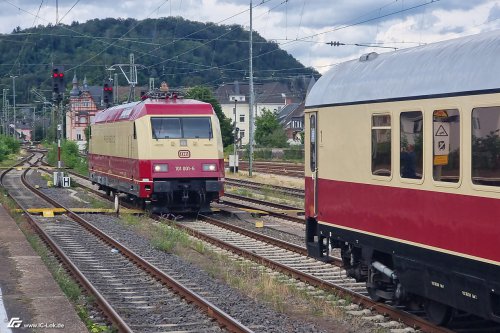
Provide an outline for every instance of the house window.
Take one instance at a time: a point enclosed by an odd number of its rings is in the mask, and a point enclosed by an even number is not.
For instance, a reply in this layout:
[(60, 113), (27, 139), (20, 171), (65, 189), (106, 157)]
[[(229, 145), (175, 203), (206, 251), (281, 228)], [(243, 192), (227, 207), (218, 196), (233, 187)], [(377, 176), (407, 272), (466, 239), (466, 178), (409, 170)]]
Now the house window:
[(245, 130), (241, 130), (239, 131), (240, 133), (240, 138), (244, 138), (245, 136)]
[(82, 140), (82, 136), (79, 132), (77, 135), (77, 140), (80, 141)]
[(239, 118), (239, 122), (241, 122), (241, 123), (245, 122), (245, 115), (244, 114), (240, 114)]
[(378, 115), (373, 115), (372, 120), (372, 148), (371, 157), (372, 165), (371, 167), (373, 175), (382, 176), (391, 176), (391, 116), (387, 114), (380, 114)]

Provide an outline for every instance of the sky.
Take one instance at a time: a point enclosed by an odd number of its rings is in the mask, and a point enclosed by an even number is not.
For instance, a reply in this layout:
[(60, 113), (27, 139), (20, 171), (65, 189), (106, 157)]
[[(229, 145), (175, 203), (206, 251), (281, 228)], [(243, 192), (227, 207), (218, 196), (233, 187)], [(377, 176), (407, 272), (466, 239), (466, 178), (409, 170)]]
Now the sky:
[[(370, 52), (387, 52), (496, 29), (500, 29), (500, 0), (314, 0), (253, 0), (253, 29), (266, 39), (276, 41), (281, 48), (291, 54), (305, 66), (314, 68), (323, 73), (339, 62), (350, 60)], [(177, 16), (190, 20), (228, 25), (239, 24), (249, 30), (250, 18), (250, 0), (104, 0), (58, 0), (58, 21), (67, 25), (74, 21), (82, 23), (90, 19), (107, 17), (144, 19)], [(0, 33), (9, 33), (18, 26), (23, 29), (39, 25), (56, 24), (56, 0), (0, 0)], [(328, 42), (339, 42), (346, 45), (332, 46)]]

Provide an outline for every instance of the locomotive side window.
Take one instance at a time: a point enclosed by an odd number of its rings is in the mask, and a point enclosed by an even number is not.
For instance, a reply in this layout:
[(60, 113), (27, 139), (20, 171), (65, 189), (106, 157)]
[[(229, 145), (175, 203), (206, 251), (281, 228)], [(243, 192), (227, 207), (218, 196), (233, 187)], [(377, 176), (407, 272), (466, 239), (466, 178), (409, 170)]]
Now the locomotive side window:
[(460, 117), (458, 109), (448, 109), (444, 110), (437, 110), (433, 112), (433, 178), (437, 181), (458, 183), (460, 175)]
[(372, 115), (372, 137), (371, 166), (372, 174), (379, 176), (391, 176), (391, 116), (387, 114), (380, 115)]
[(311, 114), (310, 119), (310, 167), (312, 172), (316, 171), (316, 159), (317, 155), (316, 146), (316, 116)]
[(422, 179), (423, 169), (423, 117), (421, 111), (414, 111), (410, 112), (402, 112), (400, 115), (400, 175), (402, 178), (417, 179)]
[(475, 184), (490, 186), (500, 186), (500, 125), (500, 107), (483, 107), (473, 109), (472, 114), (472, 182)]

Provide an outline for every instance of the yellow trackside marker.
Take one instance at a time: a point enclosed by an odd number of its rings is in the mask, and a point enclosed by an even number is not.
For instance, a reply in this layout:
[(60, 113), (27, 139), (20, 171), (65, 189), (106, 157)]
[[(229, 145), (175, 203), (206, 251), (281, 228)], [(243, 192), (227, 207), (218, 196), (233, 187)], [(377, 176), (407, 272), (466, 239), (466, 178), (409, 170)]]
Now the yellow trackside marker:
[(264, 222), (262, 221), (258, 221), (255, 223), (255, 227), (258, 228), (263, 228), (264, 226)]
[(22, 171), (22, 168), (20, 167), (15, 168), (18, 170), (16, 171)]
[(52, 210), (43, 210), (43, 217), (54, 217), (54, 211)]

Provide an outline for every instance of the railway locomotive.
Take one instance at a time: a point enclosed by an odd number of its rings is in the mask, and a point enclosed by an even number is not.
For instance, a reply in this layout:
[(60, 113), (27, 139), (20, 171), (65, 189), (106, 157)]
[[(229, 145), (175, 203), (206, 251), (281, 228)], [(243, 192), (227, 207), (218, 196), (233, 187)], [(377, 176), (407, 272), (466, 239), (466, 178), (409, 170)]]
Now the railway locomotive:
[(373, 299), (401, 304), (425, 310), (429, 319), (435, 323), (445, 325), (457, 314), (469, 313), (500, 323), (500, 142), (500, 30), (383, 54), (369, 53), (357, 59), (337, 65), (318, 80), (306, 99), (305, 136), (306, 243), (309, 255), (325, 261), (329, 260), (333, 249), (339, 249), (348, 275), (366, 283), (368, 293)]
[(108, 193), (124, 193), (144, 208), (150, 207), (153, 212), (163, 213), (180, 212), (210, 212), (210, 202), (218, 199), (223, 193), (224, 168), (222, 140), (218, 118), (210, 104), (178, 97), (175, 93), (157, 92), (141, 101), (112, 107), (97, 113), (91, 125), (88, 160), (90, 180)]

